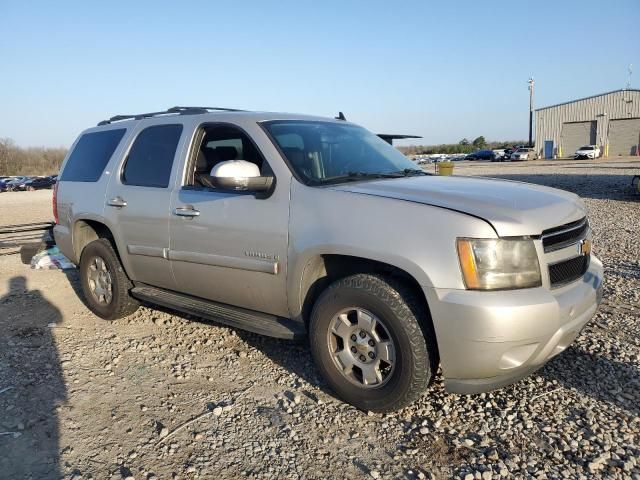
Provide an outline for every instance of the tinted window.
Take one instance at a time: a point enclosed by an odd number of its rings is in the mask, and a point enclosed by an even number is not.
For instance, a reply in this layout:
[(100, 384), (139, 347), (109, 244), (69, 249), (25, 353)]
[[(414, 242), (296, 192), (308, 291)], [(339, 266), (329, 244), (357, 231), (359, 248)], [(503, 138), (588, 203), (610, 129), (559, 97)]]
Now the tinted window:
[(139, 134), (130, 150), (122, 176), (123, 183), (130, 185), (167, 188), (178, 143), (182, 130), (182, 125), (161, 125), (147, 128)]
[(108, 162), (127, 129), (115, 129), (90, 133), (82, 135), (71, 154), (65, 166), (60, 179), (62, 181), (96, 182), (102, 174)]

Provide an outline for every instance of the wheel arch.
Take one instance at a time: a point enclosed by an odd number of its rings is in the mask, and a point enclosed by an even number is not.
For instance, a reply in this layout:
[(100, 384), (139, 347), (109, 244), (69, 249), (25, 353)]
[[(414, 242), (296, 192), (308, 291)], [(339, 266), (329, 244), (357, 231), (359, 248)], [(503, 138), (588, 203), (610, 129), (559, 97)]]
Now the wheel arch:
[(103, 219), (88, 217), (82, 217), (74, 220), (72, 231), (72, 239), (73, 251), (75, 258), (74, 263), (79, 264), (82, 252), (89, 243), (100, 238), (105, 238), (110, 241), (127, 274), (129, 274), (128, 264), (118, 248), (117, 242), (112, 230)]
[(299, 283), (300, 288), (298, 305), (292, 307), (296, 309), (293, 316), (308, 325), (313, 306), (321, 293), (332, 283), (341, 278), (360, 273), (367, 273), (380, 275), (393, 278), (402, 283), (415, 295), (420, 303), (425, 307), (427, 324), (423, 326), (425, 333), (432, 335), (437, 349), (437, 342), (428, 302), (420, 283), (413, 275), (403, 268), (387, 263), (369, 258), (343, 254), (332, 254), (317, 254), (306, 261)]

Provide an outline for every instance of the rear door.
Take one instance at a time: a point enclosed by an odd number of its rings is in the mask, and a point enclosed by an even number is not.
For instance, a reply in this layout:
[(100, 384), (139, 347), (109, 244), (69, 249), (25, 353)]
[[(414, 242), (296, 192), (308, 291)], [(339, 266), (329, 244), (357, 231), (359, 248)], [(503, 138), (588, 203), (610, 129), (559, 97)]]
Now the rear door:
[(172, 188), (176, 174), (173, 166), (180, 163), (178, 159), (184, 143), (184, 128), (179, 122), (139, 126), (123, 163), (113, 176), (107, 192), (105, 214), (113, 228), (119, 250), (126, 258), (124, 262), (130, 277), (134, 280), (169, 289), (175, 290), (176, 286), (167, 256), (169, 245), (169, 222)]

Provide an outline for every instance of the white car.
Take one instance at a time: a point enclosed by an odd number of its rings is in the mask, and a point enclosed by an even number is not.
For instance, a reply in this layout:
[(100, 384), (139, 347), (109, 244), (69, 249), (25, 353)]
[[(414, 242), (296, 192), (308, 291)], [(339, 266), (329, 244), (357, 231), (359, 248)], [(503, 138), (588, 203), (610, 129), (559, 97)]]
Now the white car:
[(601, 153), (600, 147), (597, 145), (587, 145), (579, 148), (575, 153), (574, 158), (577, 159), (594, 159), (600, 157)]
[(533, 160), (537, 160), (538, 157), (533, 148), (525, 147), (521, 147), (523, 148), (518, 148), (515, 152), (511, 154), (511, 160), (522, 161)]

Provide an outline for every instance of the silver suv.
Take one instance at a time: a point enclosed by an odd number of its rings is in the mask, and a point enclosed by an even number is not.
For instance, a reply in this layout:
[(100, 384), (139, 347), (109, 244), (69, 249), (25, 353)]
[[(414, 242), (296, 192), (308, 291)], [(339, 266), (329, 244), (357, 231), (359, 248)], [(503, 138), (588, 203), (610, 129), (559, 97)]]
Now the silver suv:
[(584, 205), (577, 196), (563, 191), (511, 181), (429, 175), (378, 136), (346, 120), (277, 113), (259, 113), (195, 107), (175, 107), (164, 112), (114, 117), (81, 133), (65, 160), (54, 196), (56, 242), (63, 253), (78, 264), (86, 305), (97, 315), (110, 321), (133, 313), (141, 301), (208, 318), (242, 329), (282, 338), (306, 337), (318, 369), (338, 396), (360, 408), (379, 412), (396, 410), (419, 398), (441, 366), (447, 391), (470, 394), (507, 386), (537, 369), (571, 343), (594, 314), (601, 299), (603, 267), (591, 251), (591, 235)]

